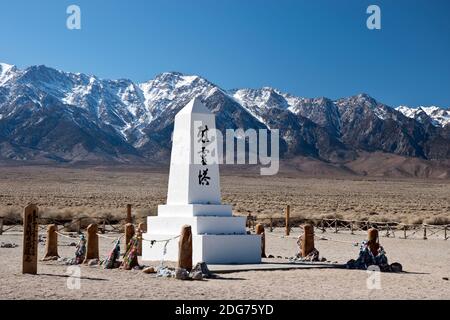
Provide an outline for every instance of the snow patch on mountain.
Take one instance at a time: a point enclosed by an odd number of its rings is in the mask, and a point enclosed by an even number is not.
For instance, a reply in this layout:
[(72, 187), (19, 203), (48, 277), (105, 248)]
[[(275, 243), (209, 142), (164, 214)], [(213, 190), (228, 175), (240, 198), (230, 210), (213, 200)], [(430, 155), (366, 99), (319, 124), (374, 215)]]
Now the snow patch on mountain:
[(4, 85), (7, 82), (14, 77), (15, 73), (17, 70), (15, 66), (4, 63), (0, 63), (0, 86)]
[[(198, 75), (187, 75), (177, 72), (162, 73), (152, 80), (139, 84), (127, 79), (109, 80), (79, 73), (69, 73), (42, 66), (33, 66), (21, 71), (13, 66), (1, 63), (0, 68), (0, 121), (15, 129), (13, 138), (9, 130), (7, 138), (22, 144), (29, 133), (24, 128), (39, 124), (54, 129), (61, 119), (53, 116), (55, 112), (66, 121), (65, 125), (74, 132), (80, 132), (78, 137), (69, 132), (63, 142), (69, 145), (74, 138), (84, 141), (87, 147), (94, 145), (110, 157), (115, 151), (149, 155), (157, 154), (170, 140), (170, 130), (175, 113), (193, 98), (199, 96), (213, 112), (217, 113), (217, 118), (223, 128), (243, 127), (248, 128), (271, 127), (284, 130), (282, 138), (288, 146), (288, 151), (297, 154), (320, 156), (346, 152), (353, 146), (408, 155), (423, 155), (424, 151), (417, 146), (426, 143), (427, 136), (407, 137), (407, 133), (416, 125), (425, 124), (422, 130), (427, 130), (429, 123), (440, 127), (450, 123), (450, 111), (436, 107), (423, 107), (417, 108), (401, 107), (394, 109), (378, 102), (366, 93), (333, 101), (327, 98), (302, 98), (271, 88), (225, 90)], [(393, 132), (380, 138), (377, 129), (381, 123), (391, 119), (397, 122), (385, 126)], [(38, 141), (47, 147), (46, 152), (54, 153), (54, 140), (45, 138)], [(445, 157), (445, 147), (441, 153), (439, 147), (432, 145), (431, 157)], [(360, 136), (372, 135), (372, 141), (358, 140)], [(416, 121), (406, 121), (402, 113)], [(411, 139), (418, 139), (420, 143), (410, 144)], [(65, 128), (56, 137), (64, 136)], [(46, 130), (37, 130), (37, 135)], [(87, 154), (93, 151), (82, 150)], [(395, 136), (401, 131), (400, 137)]]
[(407, 117), (412, 118), (417, 120), (421, 118), (421, 113), (425, 113), (429, 117), (432, 119), (432, 124), (438, 127), (443, 127), (450, 124), (450, 111), (436, 106), (431, 106), (427, 107), (423, 106), (416, 107), (400, 106), (395, 109)]

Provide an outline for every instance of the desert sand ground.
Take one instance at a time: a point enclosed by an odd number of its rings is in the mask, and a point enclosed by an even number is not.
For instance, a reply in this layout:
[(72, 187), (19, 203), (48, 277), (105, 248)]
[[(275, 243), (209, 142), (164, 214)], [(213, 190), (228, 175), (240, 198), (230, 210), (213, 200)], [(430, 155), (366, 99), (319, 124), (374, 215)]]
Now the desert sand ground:
[[(98, 299), (243, 299), (450, 299), (450, 281), (444, 279), (450, 277), (450, 242), (432, 237), (428, 240), (407, 240), (388, 238), (380, 239), (391, 262), (400, 262), (406, 272), (399, 274), (381, 274), (381, 290), (367, 290), (368, 275), (366, 271), (336, 269), (309, 269), (282, 271), (252, 271), (221, 274), (219, 278), (199, 282), (157, 278), (139, 271), (105, 270), (98, 267), (81, 266), (81, 290), (68, 290), (67, 285), (67, 267), (53, 262), (39, 262), (39, 276), (21, 275), (22, 235), (11, 230), (0, 236), (0, 242), (13, 242), (20, 245), (16, 248), (0, 248), (0, 299)], [(273, 177), (261, 177), (251, 172), (221, 172), (223, 202), (233, 205), (234, 215), (253, 213), (260, 218), (281, 216), (287, 203), (291, 205), (292, 216), (314, 218), (327, 216), (357, 219), (369, 218), (373, 221), (390, 220), (408, 223), (435, 222), (448, 223), (450, 216), (450, 180), (429, 180), (333, 177), (311, 177), (283, 174)], [(107, 214), (124, 218), (126, 203), (133, 204), (133, 214), (138, 218), (155, 212), (158, 204), (165, 203), (167, 188), (167, 173), (163, 170), (136, 170), (103, 168), (87, 169), (36, 167), (2, 167), (0, 171), (0, 213), (8, 217), (19, 216), (27, 203), (34, 202), (39, 204), (41, 215), (66, 218), (81, 215), (101, 216)], [(342, 263), (357, 257), (359, 248), (351, 244), (365, 239), (365, 234), (350, 235), (343, 233), (324, 233), (329, 240), (316, 241), (316, 248), (330, 261)], [(282, 238), (282, 228), (277, 228), (274, 233), (267, 233), (267, 254), (289, 258), (297, 252), (296, 238), (300, 231), (295, 228), (290, 238)], [(75, 249), (66, 245), (72, 240), (60, 238), (60, 256), (73, 257)], [(105, 256), (112, 246), (110, 240), (100, 239), (101, 257)], [(40, 245), (39, 251), (42, 258), (44, 246)], [(287, 262), (277, 258), (268, 261)]]
[[(381, 273), (381, 289), (368, 290), (367, 285), (369, 275), (366, 271), (338, 269), (306, 269), (282, 271), (251, 271), (219, 274), (220, 278), (200, 281), (184, 281), (157, 277), (140, 271), (106, 270), (97, 267), (81, 266), (81, 286), (79, 290), (70, 290), (67, 286), (67, 266), (60, 265), (56, 262), (38, 262), (38, 276), (21, 275), (21, 246), (13, 249), (0, 248), (0, 299), (7, 299), (244, 299), (450, 299), (450, 281), (444, 279), (450, 277), (450, 242), (442, 240), (405, 240), (382, 237), (381, 241), (391, 262), (400, 262), (403, 266), (405, 273)], [(316, 241), (316, 247), (324, 257), (333, 262), (344, 263), (358, 254), (358, 247), (351, 245), (366, 238), (363, 233), (357, 235), (324, 233), (329, 240)], [(299, 234), (299, 229), (294, 229), (291, 238), (282, 238), (282, 229), (276, 229), (273, 233), (267, 235), (267, 253), (277, 256), (292, 256), (297, 250), (295, 236)], [(64, 257), (73, 257), (74, 247), (66, 246), (71, 240), (60, 237), (59, 254)], [(1, 241), (10, 241), (21, 245), (22, 235), (18, 234), (0, 235)], [(111, 246), (110, 240), (100, 239), (101, 256), (105, 256)], [(39, 254), (42, 258), (45, 245), (39, 245)], [(285, 259), (266, 259), (265, 261), (287, 262)]]

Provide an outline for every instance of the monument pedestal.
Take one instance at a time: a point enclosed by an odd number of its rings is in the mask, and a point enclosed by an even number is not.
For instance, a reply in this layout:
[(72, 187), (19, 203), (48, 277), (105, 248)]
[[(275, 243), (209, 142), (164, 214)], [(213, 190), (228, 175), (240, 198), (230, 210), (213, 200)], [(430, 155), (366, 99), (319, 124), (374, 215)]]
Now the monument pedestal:
[[(174, 129), (168, 193), (168, 204), (158, 206), (158, 217), (147, 217), (147, 233), (143, 233), (142, 254), (142, 261), (178, 261), (178, 239), (172, 238), (179, 236), (183, 225), (190, 225), (192, 232), (193, 263), (203, 262), (213, 264), (252, 264), (261, 262), (261, 235), (246, 235), (246, 217), (233, 217), (231, 206), (221, 204), (217, 143), (215, 135), (215, 117), (198, 99), (194, 99), (176, 115)], [(174, 239), (168, 242), (164, 242), (168, 239)]]
[[(211, 264), (253, 264), (261, 262), (261, 237), (257, 235), (198, 235), (193, 234), (192, 238), (193, 248), (193, 263), (204, 262)], [(153, 234), (147, 233), (143, 235), (143, 251), (142, 260), (147, 261), (177, 261), (178, 257), (178, 239), (173, 240), (168, 243), (166, 249), (166, 254), (163, 256), (165, 242), (155, 242), (152, 246), (148, 240), (165, 240), (176, 236), (180, 234)]]
[[(179, 235), (183, 225), (191, 225), (193, 237), (193, 263), (202, 262), (216, 264), (261, 263), (261, 239), (260, 235), (246, 235), (246, 217), (233, 217), (231, 213), (231, 207), (218, 205), (196, 205), (178, 206), (165, 205), (159, 207), (158, 217), (147, 217), (147, 233), (143, 234), (143, 251), (142, 260), (147, 261), (159, 261), (163, 259), (167, 261), (176, 261), (178, 257), (178, 239), (171, 240), (166, 246), (166, 253), (163, 258), (165, 242), (156, 242), (152, 245), (151, 240), (164, 240), (173, 238)], [(217, 216), (201, 216), (194, 214), (213, 212), (221, 214)], [(207, 209), (211, 206), (211, 210)]]

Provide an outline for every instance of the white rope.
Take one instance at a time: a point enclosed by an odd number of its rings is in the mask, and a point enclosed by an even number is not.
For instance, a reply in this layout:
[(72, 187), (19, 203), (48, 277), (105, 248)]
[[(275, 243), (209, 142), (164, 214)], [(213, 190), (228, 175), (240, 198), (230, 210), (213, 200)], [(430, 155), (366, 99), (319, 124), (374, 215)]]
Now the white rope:
[[(335, 242), (350, 244), (354, 245), (358, 245), (360, 243), (347, 241), (336, 240), (320, 236), (318, 236), (314, 234), (314, 237), (319, 240), (323, 240)], [(299, 239), (299, 237), (303, 236), (304, 234), (305, 233), (301, 233), (298, 237), (292, 236), (284, 236), (274, 235), (269, 233), (265, 233), (265, 235), (269, 235), (273, 237), (282, 238)]]
[(116, 238), (109, 237), (98, 233), (97, 234), (96, 232), (97, 236), (110, 240), (114, 241), (122, 239), (124, 236), (124, 235), (123, 233), (120, 237)]
[(170, 242), (168, 241), (174, 240), (180, 237), (182, 235), (179, 235), (168, 239), (162, 240), (154, 240), (144, 239), (142, 238), (143, 241), (147, 241), (152, 243), (163, 242)]
[(78, 239), (78, 237), (75, 237), (63, 234), (57, 231), (54, 231), (55, 233), (63, 237), (65, 237), (71, 239)]
[(323, 240), (335, 242), (342, 243), (350, 244), (358, 246), (356, 245), (360, 244), (358, 242), (354, 242), (338, 240), (331, 239), (329, 238), (321, 237), (314, 235), (315, 238), (319, 240)]
[(264, 232), (265, 235), (270, 235), (268, 236), (276, 237), (281, 239), (284, 238), (296, 239), (299, 237), (294, 236), (278, 235), (273, 234), (269, 232)]

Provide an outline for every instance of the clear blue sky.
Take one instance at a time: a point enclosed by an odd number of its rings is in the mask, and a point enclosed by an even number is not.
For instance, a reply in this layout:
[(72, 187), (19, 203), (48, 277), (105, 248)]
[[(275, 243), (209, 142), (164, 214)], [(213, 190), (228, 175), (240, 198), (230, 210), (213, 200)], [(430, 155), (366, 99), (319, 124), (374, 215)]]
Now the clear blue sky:
[[(335, 98), (366, 92), (381, 101), (394, 106), (401, 104), (450, 106), (450, 0), (397, 0), (393, 1), (371, 0), (313, 0), (309, 1), (291, 0), (129, 0), (125, 1), (103, 0), (42, 0), (38, 1), (20, 0), (9, 1), (0, 0), (0, 61), (17, 65), (22, 68), (30, 65), (43, 64), (67, 71), (95, 74), (103, 78), (127, 78), (140, 82), (153, 78), (156, 74), (167, 71), (176, 71), (203, 76), (226, 89), (234, 88), (271, 86), (300, 96), (311, 97), (325, 96)], [(371, 31), (366, 28), (366, 7), (371, 4), (380, 5), (382, 12), (382, 31)], [(73, 31), (66, 29), (66, 7), (71, 4), (80, 5), (82, 13), (82, 31)]]

